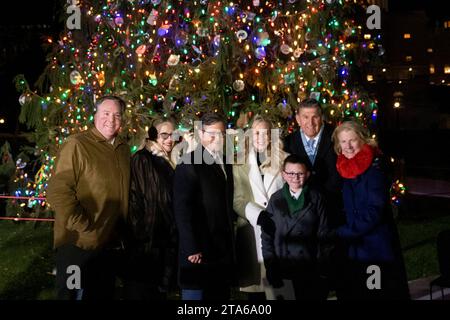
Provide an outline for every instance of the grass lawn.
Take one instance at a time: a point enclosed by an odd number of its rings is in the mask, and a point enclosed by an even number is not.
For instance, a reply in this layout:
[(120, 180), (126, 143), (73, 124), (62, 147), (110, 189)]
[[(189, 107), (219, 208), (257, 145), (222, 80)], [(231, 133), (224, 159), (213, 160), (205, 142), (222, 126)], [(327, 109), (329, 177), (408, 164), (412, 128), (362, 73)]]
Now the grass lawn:
[[(50, 274), (53, 269), (52, 232), (52, 224), (42, 224), (35, 228), (33, 223), (26, 222), (18, 223), (7, 221), (0, 221), (0, 299), (22, 300), (27, 299), (54, 299), (54, 277)], [(438, 268), (435, 245), (438, 232), (450, 228), (450, 215), (441, 215), (436, 217), (403, 219), (399, 222), (398, 226), (409, 280), (415, 279), (427, 276), (438, 274)]]
[(52, 240), (52, 224), (42, 224), (34, 229), (34, 223), (24, 222), (0, 221), (0, 299), (18, 300), (54, 299), (54, 278), (51, 274), (53, 267)]

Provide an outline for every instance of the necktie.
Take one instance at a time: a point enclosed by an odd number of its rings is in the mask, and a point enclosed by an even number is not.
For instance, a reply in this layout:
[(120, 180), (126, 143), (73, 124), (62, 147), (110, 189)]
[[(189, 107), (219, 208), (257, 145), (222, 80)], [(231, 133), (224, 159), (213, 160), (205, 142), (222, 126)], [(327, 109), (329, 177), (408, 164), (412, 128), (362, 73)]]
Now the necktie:
[(307, 141), (307, 145), (309, 150), (307, 152), (309, 158), (312, 164), (314, 163), (314, 139), (311, 139)]

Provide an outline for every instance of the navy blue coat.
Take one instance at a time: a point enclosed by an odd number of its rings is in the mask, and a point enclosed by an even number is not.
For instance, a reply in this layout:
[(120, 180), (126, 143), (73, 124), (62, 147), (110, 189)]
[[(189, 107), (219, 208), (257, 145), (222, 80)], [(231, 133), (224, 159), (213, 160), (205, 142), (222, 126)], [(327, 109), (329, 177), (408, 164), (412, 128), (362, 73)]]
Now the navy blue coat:
[(349, 245), (348, 255), (351, 260), (362, 262), (391, 262), (395, 260), (396, 252), (399, 248), (399, 243), (396, 234), (396, 230), (393, 219), (390, 205), (389, 192), (389, 187), (385, 175), (381, 169), (379, 159), (375, 159), (371, 166), (363, 173), (353, 179), (343, 179), (343, 192), (344, 206), (346, 214), (347, 223), (337, 229), (337, 236), (346, 240)]
[(313, 189), (309, 189), (305, 196), (305, 201), (304, 208), (295, 216), (290, 215), (287, 201), (284, 197), (283, 192), (283, 188), (272, 195), (266, 210), (270, 215), (273, 225), (270, 232), (267, 227), (262, 229), (262, 250), (265, 264), (269, 272), (275, 263), (278, 267), (279, 276), (290, 279), (301, 276), (311, 276), (304, 271), (307, 270), (316, 270), (318, 261), (323, 259), (324, 252), (321, 250), (320, 241), (328, 232), (327, 218), (323, 199), (319, 192)]
[[(347, 222), (336, 230), (337, 236), (345, 240), (348, 246), (348, 260), (341, 274), (343, 284), (339, 286), (342, 290), (340, 299), (390, 299), (409, 299), (409, 294), (406, 273), (398, 235), (390, 205), (390, 201), (388, 180), (382, 168), (380, 159), (375, 159), (369, 168), (354, 179), (343, 179), (343, 196)], [(381, 290), (368, 290), (366, 282), (368, 278), (367, 267), (371, 265), (376, 265), (380, 268), (381, 276)]]

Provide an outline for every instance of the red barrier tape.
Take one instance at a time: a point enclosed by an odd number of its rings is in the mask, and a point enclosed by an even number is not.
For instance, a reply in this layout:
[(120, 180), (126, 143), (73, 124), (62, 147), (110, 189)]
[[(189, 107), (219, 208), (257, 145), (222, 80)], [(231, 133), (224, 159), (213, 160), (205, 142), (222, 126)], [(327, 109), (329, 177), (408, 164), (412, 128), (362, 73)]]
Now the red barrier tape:
[(30, 199), (37, 200), (46, 200), (46, 198), (42, 197), (33, 197), (11, 196), (0, 195), (0, 199), (13, 199), (26, 200)]
[(22, 221), (41, 221), (52, 222), (56, 220), (52, 218), (27, 218), (9, 217), (0, 217), (0, 220), (5, 220)]

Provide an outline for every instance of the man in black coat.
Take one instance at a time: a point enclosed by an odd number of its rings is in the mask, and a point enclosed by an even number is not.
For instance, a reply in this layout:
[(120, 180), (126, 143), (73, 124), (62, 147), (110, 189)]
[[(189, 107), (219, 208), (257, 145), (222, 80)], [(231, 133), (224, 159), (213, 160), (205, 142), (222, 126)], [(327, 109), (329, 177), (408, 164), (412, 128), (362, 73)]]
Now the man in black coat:
[[(300, 128), (296, 131), (285, 138), (285, 151), (291, 154), (297, 155), (306, 166), (311, 173), (309, 180), (309, 184), (323, 194), (326, 208), (328, 224), (332, 230), (345, 222), (345, 216), (343, 212), (342, 191), (342, 181), (337, 171), (336, 166), (337, 156), (333, 148), (332, 135), (334, 129), (331, 125), (324, 123), (322, 109), (320, 103), (314, 99), (306, 99), (299, 104), (296, 111), (296, 120)], [(343, 254), (344, 248), (337, 247), (330, 252), (330, 262), (322, 271), (324, 277), (328, 279), (330, 288), (334, 287), (335, 277), (340, 276), (334, 274), (336, 269), (336, 264)]]
[(233, 210), (233, 178), (231, 165), (225, 163), (222, 150), (225, 132), (225, 124), (221, 117), (215, 114), (206, 114), (201, 118), (202, 122), (199, 133), (201, 144), (197, 149), (183, 157), (180, 164), (176, 167), (174, 181), (174, 213), (179, 235), (179, 283), (182, 290), (182, 300), (222, 300), (229, 299), (230, 290), (235, 278), (234, 226), (235, 214)]

